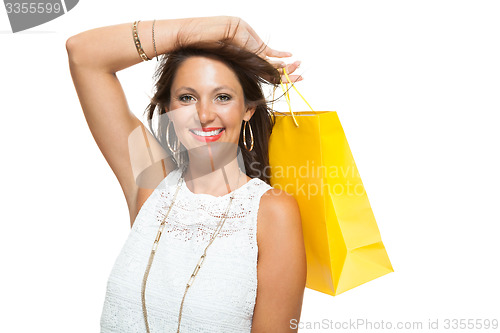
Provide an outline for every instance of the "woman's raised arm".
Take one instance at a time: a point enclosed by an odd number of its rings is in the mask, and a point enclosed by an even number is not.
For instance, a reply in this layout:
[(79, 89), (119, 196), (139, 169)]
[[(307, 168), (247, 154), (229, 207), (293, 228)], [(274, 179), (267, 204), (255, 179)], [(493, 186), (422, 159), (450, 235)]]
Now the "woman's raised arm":
[[(131, 225), (145, 199), (138, 198), (139, 188), (136, 180), (130, 155), (129, 138), (134, 130), (143, 129), (148, 139), (155, 156), (167, 155), (138, 118), (130, 111), (121, 85), (116, 75), (117, 71), (129, 67), (142, 61), (135, 47), (132, 35), (132, 23), (126, 23), (117, 25), (98, 28), (83, 32), (69, 38), (66, 43), (71, 74), (87, 123), (97, 144), (118, 180), (125, 195), (129, 210)], [(181, 20), (164, 20), (155, 22), (155, 42), (158, 54), (166, 53), (173, 45), (176, 33), (184, 22)], [(152, 41), (152, 21), (141, 21), (138, 26), (138, 32), (142, 46), (147, 55), (151, 58), (154, 53)], [(145, 150), (147, 146), (137, 143), (135, 148), (137, 156), (148, 156), (147, 151), (142, 154), (136, 150)], [(165, 167), (172, 169), (173, 163)]]

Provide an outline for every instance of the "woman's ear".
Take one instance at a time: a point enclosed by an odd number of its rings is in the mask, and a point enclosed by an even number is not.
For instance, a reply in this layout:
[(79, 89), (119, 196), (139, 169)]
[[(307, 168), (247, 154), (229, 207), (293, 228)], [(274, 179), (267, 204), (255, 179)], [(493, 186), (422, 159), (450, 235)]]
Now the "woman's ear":
[(249, 107), (245, 112), (243, 119), (243, 120), (248, 121), (250, 120), (254, 113), (256, 109), (256, 107)]

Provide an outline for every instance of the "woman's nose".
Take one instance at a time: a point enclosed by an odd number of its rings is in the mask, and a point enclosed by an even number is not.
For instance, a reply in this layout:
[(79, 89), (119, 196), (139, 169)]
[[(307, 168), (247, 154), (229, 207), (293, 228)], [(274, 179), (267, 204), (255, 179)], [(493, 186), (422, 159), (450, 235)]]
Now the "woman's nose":
[(209, 101), (202, 101), (198, 103), (197, 104), (197, 112), (199, 120), (201, 124), (211, 123), (215, 118), (216, 114), (214, 108), (214, 104)]

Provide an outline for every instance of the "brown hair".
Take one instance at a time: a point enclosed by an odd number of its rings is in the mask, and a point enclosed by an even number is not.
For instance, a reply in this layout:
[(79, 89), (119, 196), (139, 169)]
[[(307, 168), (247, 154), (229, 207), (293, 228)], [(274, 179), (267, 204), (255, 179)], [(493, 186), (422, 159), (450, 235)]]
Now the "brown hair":
[[(165, 108), (169, 106), (171, 97), (170, 90), (178, 69), (185, 60), (193, 56), (202, 56), (221, 61), (234, 71), (242, 87), (246, 107), (257, 107), (245, 130), (247, 138), (247, 147), (250, 147), (249, 130), (249, 124), (253, 132), (254, 144), (252, 151), (248, 151), (243, 144), (243, 127), (246, 122), (242, 123), (238, 145), (242, 153), (245, 170), (247, 175), (252, 178), (259, 178), (270, 185), (270, 174), (265, 174), (269, 167), (268, 143), (275, 121), (274, 115), (265, 98), (262, 89), (263, 84), (277, 85), (280, 81), (280, 75), (277, 69), (267, 61), (257, 55), (258, 51), (252, 52), (230, 43), (231, 37), (216, 43), (199, 42), (182, 47), (179, 39), (173, 52), (162, 55), (161, 59), (155, 73), (155, 93), (146, 109), (148, 125), (152, 133), (166, 151), (169, 151), (166, 135), (166, 129), (170, 122), (167, 116), (161, 116), (166, 113)], [(172, 158), (179, 168), (188, 162), (188, 152), (184, 149), (179, 154), (177, 160)], [(152, 127), (152, 122), (156, 114), (159, 120), (156, 134)], [(176, 142), (174, 131), (169, 129), (169, 142)]]

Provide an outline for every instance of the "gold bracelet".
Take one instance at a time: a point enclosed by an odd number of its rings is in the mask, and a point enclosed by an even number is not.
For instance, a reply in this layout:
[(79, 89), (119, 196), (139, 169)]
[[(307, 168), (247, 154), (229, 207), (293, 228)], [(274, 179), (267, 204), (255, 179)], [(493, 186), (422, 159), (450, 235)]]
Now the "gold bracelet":
[(132, 31), (135, 45), (139, 55), (143, 61), (146, 61), (151, 60), (146, 54), (143, 49), (140, 42), (137, 29), (140, 20), (133, 22), (133, 27)]
[(156, 57), (157, 62), (158, 60), (158, 56), (156, 48), (154, 32), (154, 27), (156, 19), (153, 20), (152, 29), (152, 39), (155, 53)]

